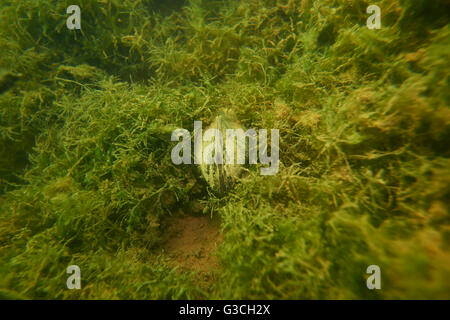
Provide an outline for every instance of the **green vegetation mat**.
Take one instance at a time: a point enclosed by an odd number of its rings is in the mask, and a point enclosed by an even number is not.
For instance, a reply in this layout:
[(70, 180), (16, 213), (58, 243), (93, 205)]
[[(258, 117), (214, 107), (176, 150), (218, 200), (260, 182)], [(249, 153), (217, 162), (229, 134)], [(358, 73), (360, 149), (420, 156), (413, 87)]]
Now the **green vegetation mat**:
[[(450, 18), (450, 6), (447, 0), (298, 0), (156, 1), (106, 0), (100, 1), (0, 0), (0, 298), (53, 299), (386, 299), (450, 299)], [(261, 176), (258, 165), (246, 166), (246, 172), (232, 190), (220, 196), (209, 188), (196, 165), (173, 165), (171, 133), (178, 127), (193, 131), (195, 121), (203, 121), (205, 128), (224, 109), (231, 109), (245, 128), (280, 129), (280, 167), (277, 175)], [(81, 30), (68, 30), (66, 8), (74, 3), (81, 7)], [(82, 290), (69, 290), (66, 285), (68, 265), (80, 266)], [(377, 264), (381, 270), (381, 290), (368, 290), (366, 267)], [(373, 4), (381, 7), (381, 29), (368, 29), (366, 8)], [(217, 243), (217, 249), (206, 249), (194, 240), (201, 235), (207, 244)], [(183, 236), (192, 241), (192, 251), (188, 241), (172, 241)]]

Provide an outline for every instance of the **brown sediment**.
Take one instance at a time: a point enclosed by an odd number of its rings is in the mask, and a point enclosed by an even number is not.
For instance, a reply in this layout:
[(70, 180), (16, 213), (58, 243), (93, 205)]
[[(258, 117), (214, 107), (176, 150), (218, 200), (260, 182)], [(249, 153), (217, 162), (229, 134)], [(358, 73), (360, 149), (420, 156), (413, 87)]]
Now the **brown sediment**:
[(197, 272), (201, 279), (207, 281), (213, 279), (220, 267), (216, 254), (216, 249), (222, 241), (222, 235), (220, 232), (220, 225), (218, 221), (214, 220), (207, 216), (192, 216), (183, 214), (169, 220), (166, 234), (167, 239), (164, 243), (163, 247), (165, 251), (171, 259), (170, 263), (180, 267), (180, 271), (192, 271)]

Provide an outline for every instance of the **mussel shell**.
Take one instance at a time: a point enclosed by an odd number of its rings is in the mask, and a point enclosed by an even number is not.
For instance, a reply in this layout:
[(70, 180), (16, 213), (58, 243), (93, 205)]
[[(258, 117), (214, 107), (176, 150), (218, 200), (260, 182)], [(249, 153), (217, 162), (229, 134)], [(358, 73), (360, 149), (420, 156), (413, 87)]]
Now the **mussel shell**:
[[(213, 128), (218, 130), (222, 133), (223, 141), (223, 164), (214, 163), (210, 164), (206, 164), (203, 160), (199, 167), (204, 178), (212, 190), (220, 194), (226, 193), (233, 188), (237, 180), (242, 173), (243, 165), (236, 163), (236, 154), (233, 158), (235, 161), (231, 164), (227, 164), (225, 160), (227, 153), (232, 151), (226, 150), (226, 129), (243, 129), (240, 123), (233, 112), (229, 111), (223, 111), (217, 116), (213, 122), (206, 130)], [(216, 142), (215, 141), (209, 142), (204, 142), (202, 139), (202, 149), (209, 145)], [(235, 141), (234, 151), (235, 155), (237, 152), (238, 148), (245, 148), (245, 146), (237, 146)]]

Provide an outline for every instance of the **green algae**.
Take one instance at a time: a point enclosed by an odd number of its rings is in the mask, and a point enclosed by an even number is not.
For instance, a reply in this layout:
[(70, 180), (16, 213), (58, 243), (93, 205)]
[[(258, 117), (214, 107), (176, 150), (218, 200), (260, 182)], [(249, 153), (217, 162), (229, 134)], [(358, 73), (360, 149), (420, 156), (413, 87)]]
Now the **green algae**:
[[(450, 85), (450, 30), (447, 1), (345, 1), (277, 1), (271, 0), (162, 2), (150, 1), (78, 1), (82, 14), (82, 30), (69, 30), (65, 26), (69, 1), (0, 1), (0, 68), (21, 76), (0, 95), (0, 297), (59, 299), (178, 299), (182, 298), (339, 299), (448, 299), (450, 295), (450, 218), (448, 210), (450, 194)], [(280, 133), (280, 170), (275, 176), (261, 176), (256, 168), (250, 168), (234, 189), (221, 197), (211, 193), (195, 167), (171, 163), (171, 132), (178, 127), (192, 131), (194, 120), (212, 124), (215, 114), (232, 107), (244, 128), (277, 128)], [(181, 210), (189, 215), (200, 201), (204, 212), (220, 218), (224, 239), (219, 249), (221, 269), (218, 279), (206, 289), (199, 287), (195, 273), (178, 272), (161, 249), (165, 219)], [(372, 3), (381, 6), (382, 28), (376, 31), (366, 28), (366, 7)], [(365, 269), (372, 264), (381, 266), (382, 290), (367, 290)], [(66, 289), (66, 268), (73, 263), (82, 269), (82, 290)]]

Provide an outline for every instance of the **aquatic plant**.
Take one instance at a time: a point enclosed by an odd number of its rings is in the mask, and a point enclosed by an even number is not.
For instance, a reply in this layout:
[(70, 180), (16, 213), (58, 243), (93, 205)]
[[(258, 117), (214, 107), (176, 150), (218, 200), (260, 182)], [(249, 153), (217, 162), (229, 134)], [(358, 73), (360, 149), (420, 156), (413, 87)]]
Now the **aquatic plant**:
[[(450, 85), (450, 30), (447, 1), (279, 0), (158, 2), (154, 1), (77, 1), (82, 9), (82, 30), (66, 30), (66, 10), (71, 1), (33, 0), (2, 0), (0, 11), (0, 68), (11, 74), (21, 74), (0, 93), (0, 298), (167, 299), (190, 298), (336, 299), (345, 298), (383, 299), (450, 298), (450, 221), (449, 210), (450, 186)], [(171, 132), (180, 127), (193, 132), (194, 120), (210, 125), (218, 113), (231, 107), (244, 128), (278, 128), (280, 133), (280, 169), (275, 176), (263, 176), (252, 166), (230, 191), (222, 195), (210, 192), (197, 167), (171, 163)], [(220, 267), (215, 277), (206, 279), (199, 273), (178, 270), (163, 249), (168, 218), (180, 214), (205, 214), (220, 220), (223, 236), (218, 252)], [(382, 290), (367, 290), (365, 278), (367, 265), (379, 265), (382, 271)], [(376, 3), (382, 10), (382, 28), (376, 31), (366, 28), (367, 5)], [(82, 290), (68, 290), (66, 268), (73, 263), (82, 269)]]

